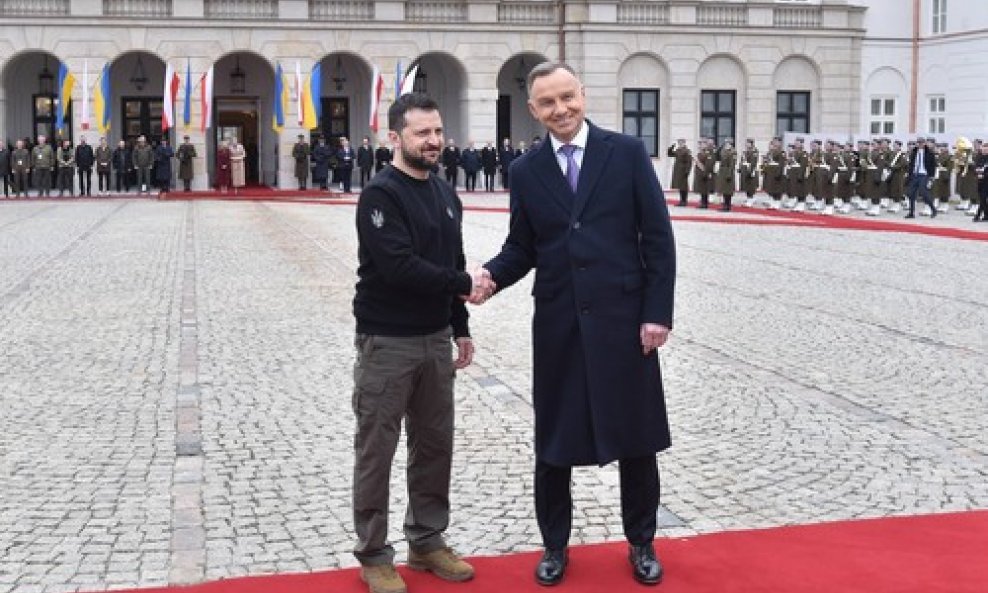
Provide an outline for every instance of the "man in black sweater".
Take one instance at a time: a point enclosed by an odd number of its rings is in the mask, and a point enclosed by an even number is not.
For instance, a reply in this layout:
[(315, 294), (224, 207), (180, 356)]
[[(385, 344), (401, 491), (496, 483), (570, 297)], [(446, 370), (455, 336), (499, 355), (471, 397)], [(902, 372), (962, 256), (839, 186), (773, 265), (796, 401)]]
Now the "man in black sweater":
[[(442, 121), (436, 103), (425, 95), (412, 93), (401, 96), (389, 109), (389, 138), (395, 149), (393, 165), (376, 174), (362, 191), (357, 205), (358, 265), (354, 307), (357, 351), (353, 405), (356, 421), (353, 515), (358, 541), (354, 552), (361, 565), (361, 576), (373, 593), (401, 593), (406, 587), (394, 567), (394, 550), (387, 542), (389, 475), (404, 418), (406, 422), (409, 455), (407, 473), (409, 507), (404, 532), (409, 545), (408, 566), (454, 582), (472, 579), (474, 570), (447, 546), (442, 536), (449, 523), (449, 488), (453, 433), (453, 378), (456, 370), (471, 364), (474, 348), (469, 333), (465, 300), (482, 287), (483, 279), (466, 272), (462, 243), (462, 204), (451, 186), (431, 173), (443, 147)], [(454, 360), (451, 337), (459, 353)]]

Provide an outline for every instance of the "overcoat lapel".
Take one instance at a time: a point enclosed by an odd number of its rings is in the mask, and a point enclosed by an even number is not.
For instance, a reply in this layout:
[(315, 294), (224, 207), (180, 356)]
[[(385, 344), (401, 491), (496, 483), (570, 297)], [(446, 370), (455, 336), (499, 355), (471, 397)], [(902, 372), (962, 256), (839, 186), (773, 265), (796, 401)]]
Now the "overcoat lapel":
[(572, 212), (575, 197), (562, 172), (552, 148), (552, 143), (547, 136), (534, 157), (533, 168), (537, 171), (546, 171), (547, 174), (537, 176), (546, 187), (552, 197), (567, 214)]
[[(606, 138), (606, 134), (599, 128), (587, 121), (589, 128), (588, 139), (579, 175), (576, 199), (571, 214), (571, 221), (579, 218), (593, 193), (593, 189), (600, 179), (606, 167), (612, 148)], [(563, 178), (564, 186), (569, 187)]]

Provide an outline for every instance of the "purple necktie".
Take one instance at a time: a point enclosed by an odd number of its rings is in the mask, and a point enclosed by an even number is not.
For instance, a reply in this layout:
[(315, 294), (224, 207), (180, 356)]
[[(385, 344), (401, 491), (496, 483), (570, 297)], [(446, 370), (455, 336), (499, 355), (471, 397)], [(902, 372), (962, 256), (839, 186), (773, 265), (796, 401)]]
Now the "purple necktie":
[(577, 190), (579, 171), (579, 167), (576, 161), (574, 154), (578, 146), (571, 144), (564, 144), (558, 150), (563, 153), (566, 159), (566, 179), (575, 195)]

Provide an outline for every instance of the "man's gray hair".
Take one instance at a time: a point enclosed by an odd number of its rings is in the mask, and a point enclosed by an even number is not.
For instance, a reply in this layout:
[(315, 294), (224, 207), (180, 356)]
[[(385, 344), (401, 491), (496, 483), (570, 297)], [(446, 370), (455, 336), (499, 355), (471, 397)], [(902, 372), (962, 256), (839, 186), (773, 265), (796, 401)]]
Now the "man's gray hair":
[(578, 76), (573, 68), (569, 65), (563, 62), (556, 62), (546, 61), (538, 64), (531, 70), (527, 76), (526, 86), (528, 94), (531, 95), (531, 90), (535, 80), (542, 77), (549, 75), (561, 69), (566, 71), (578, 78)]

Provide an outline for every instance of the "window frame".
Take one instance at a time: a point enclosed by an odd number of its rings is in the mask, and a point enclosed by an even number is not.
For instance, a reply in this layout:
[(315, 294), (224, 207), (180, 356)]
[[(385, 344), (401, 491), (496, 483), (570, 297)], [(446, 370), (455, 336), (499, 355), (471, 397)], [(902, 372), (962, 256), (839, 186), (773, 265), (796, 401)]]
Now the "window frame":
[(945, 123), (946, 117), (946, 97), (942, 94), (936, 95), (927, 95), (926, 99), (927, 111), (927, 132), (933, 134), (941, 134), (945, 133), (946, 127)]
[[(776, 92), (776, 100), (775, 104), (776, 110), (776, 135), (782, 137), (786, 132), (803, 133), (810, 133), (811, 127), (812, 103), (812, 92), (807, 90), (780, 90)], [(805, 97), (805, 104), (806, 108), (805, 112), (796, 111), (794, 106), (796, 96)], [(784, 112), (779, 110), (779, 100), (784, 96), (788, 97), (789, 111)], [(805, 120), (805, 129), (801, 130), (795, 128), (793, 124), (797, 120)], [(779, 121), (782, 119), (787, 119), (789, 124), (784, 130), (779, 128)]]
[[(871, 136), (878, 136), (895, 134), (896, 130), (898, 106), (898, 97), (891, 95), (873, 95), (869, 97), (868, 116), (868, 130)], [(874, 113), (875, 101), (879, 102), (879, 113)], [(891, 101), (891, 113), (887, 109)]]
[[(624, 133), (638, 138), (642, 140), (651, 157), (659, 157), (659, 140), (660, 124), (659, 120), (661, 89), (653, 88), (631, 87), (622, 89), (621, 97), (622, 129)], [(653, 143), (651, 147), (646, 139), (650, 136), (642, 133), (643, 127), (643, 120), (650, 117), (654, 120), (654, 132), (651, 136)], [(642, 107), (644, 95), (652, 95), (654, 99), (654, 110), (646, 110)], [(637, 110), (627, 110), (627, 101), (629, 94), (633, 94), (636, 98)], [(632, 133), (628, 131), (627, 120), (633, 117), (636, 127), (636, 132)]]
[[(723, 140), (730, 139), (736, 142), (737, 130), (737, 91), (733, 89), (700, 89), (700, 136), (709, 136), (713, 137), (717, 146), (721, 145)], [(705, 97), (711, 93), (714, 97), (714, 111), (704, 109)], [(727, 94), (731, 97), (731, 109), (727, 111), (723, 110), (720, 99)], [(723, 119), (729, 119), (731, 130), (730, 134), (724, 134), (719, 127)], [(714, 133), (708, 134), (704, 132), (706, 119), (712, 119)]]
[(943, 34), (947, 32), (946, 20), (947, 16), (947, 0), (931, 0), (931, 34)]

